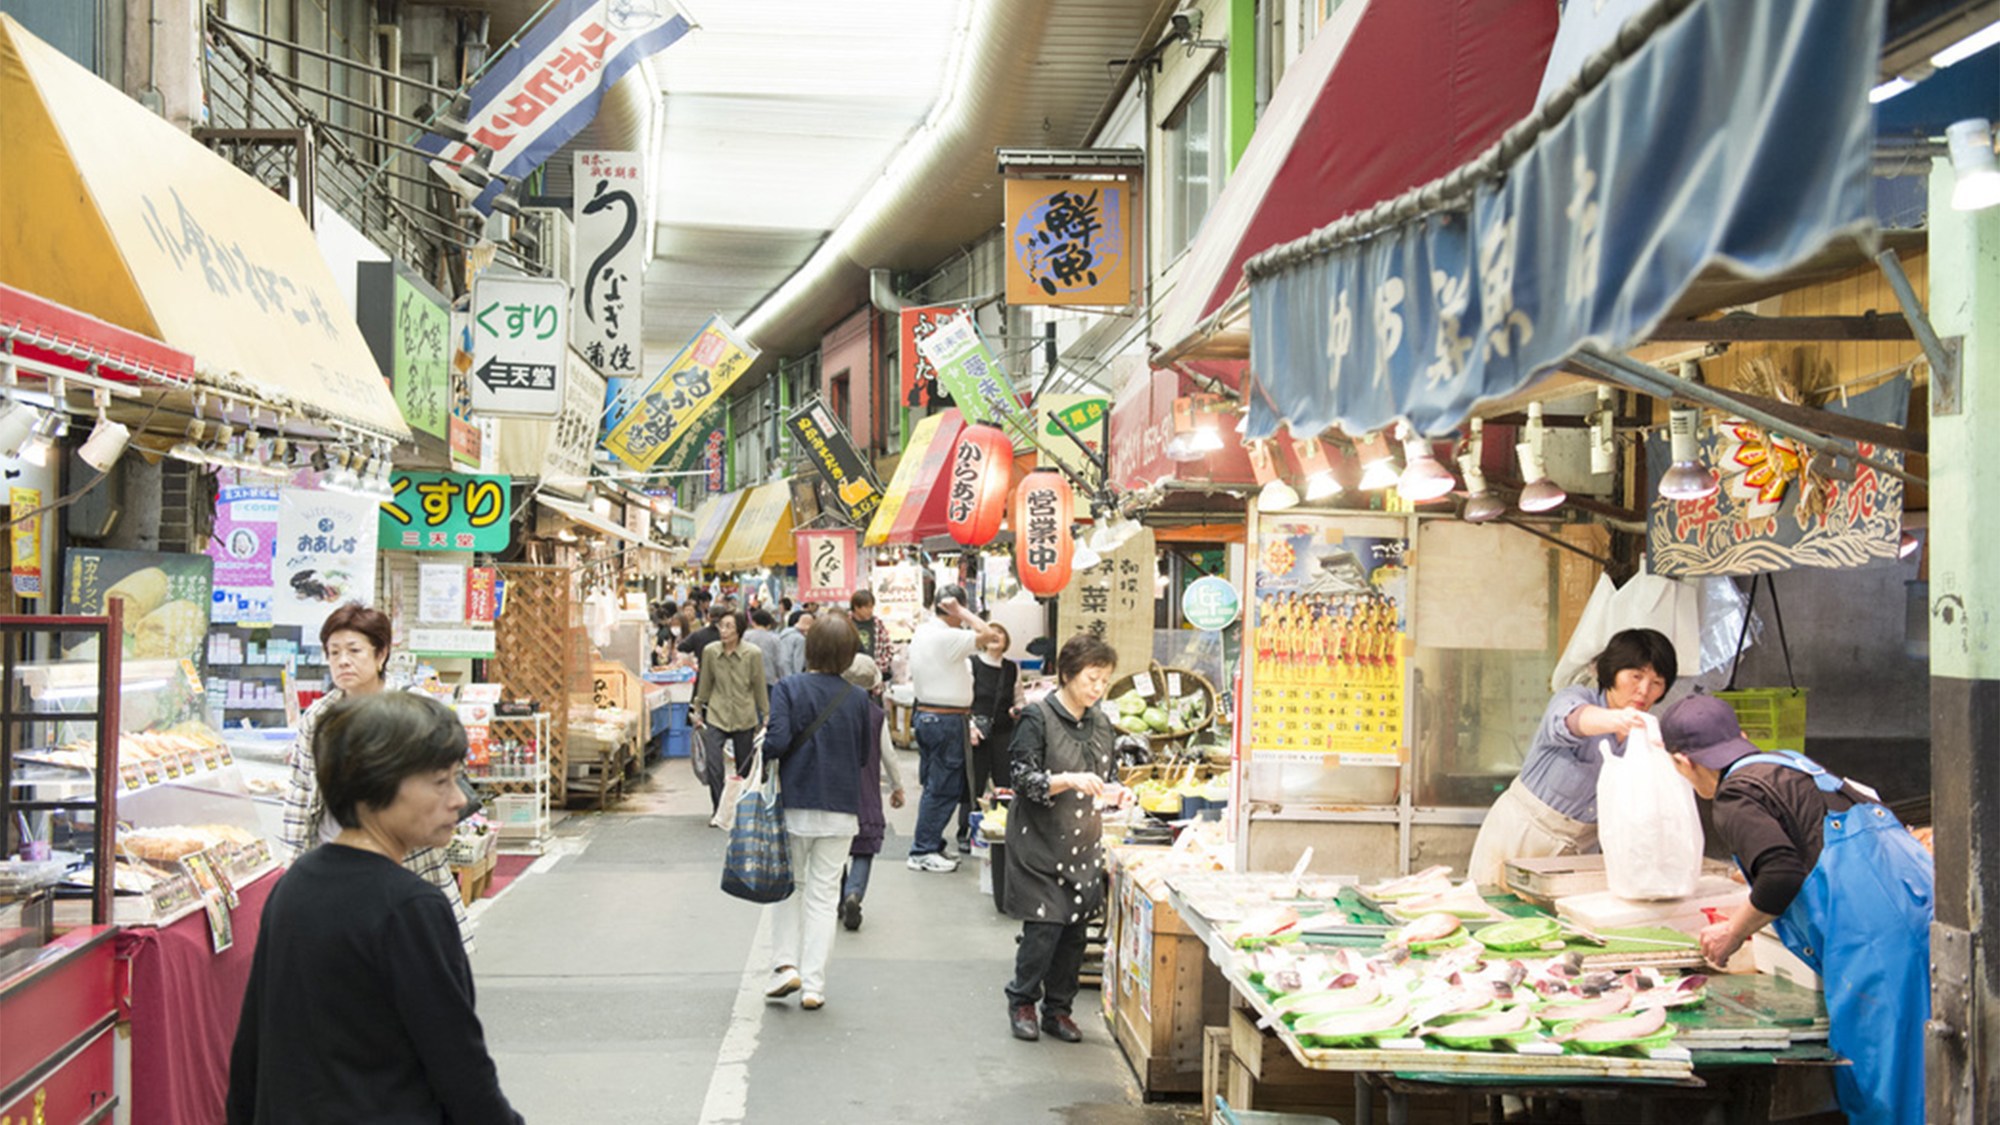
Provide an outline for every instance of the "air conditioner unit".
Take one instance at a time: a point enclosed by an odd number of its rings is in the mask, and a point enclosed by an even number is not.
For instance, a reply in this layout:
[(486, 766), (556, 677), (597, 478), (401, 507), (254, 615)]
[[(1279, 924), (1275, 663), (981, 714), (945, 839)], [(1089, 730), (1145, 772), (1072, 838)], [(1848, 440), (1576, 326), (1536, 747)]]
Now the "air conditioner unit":
[(526, 208), (523, 215), (532, 218), (539, 243), (530, 258), (543, 268), (550, 276), (564, 280), (574, 286), (577, 280), (573, 275), (573, 224), (568, 214), (560, 208)]

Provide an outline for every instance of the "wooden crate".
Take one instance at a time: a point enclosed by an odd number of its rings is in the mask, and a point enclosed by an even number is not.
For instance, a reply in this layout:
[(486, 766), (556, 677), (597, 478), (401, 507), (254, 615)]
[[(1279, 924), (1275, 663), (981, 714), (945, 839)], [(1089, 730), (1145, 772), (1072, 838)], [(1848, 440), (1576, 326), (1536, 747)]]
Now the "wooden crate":
[(1114, 859), (1112, 893), (1107, 909), (1107, 978), (1103, 986), (1105, 1015), (1147, 1098), (1201, 1093), (1204, 1084), (1203, 1029), (1227, 1023), (1229, 984), (1208, 958), (1207, 950), (1173, 908), (1161, 888), (1148, 889), (1137, 884)]

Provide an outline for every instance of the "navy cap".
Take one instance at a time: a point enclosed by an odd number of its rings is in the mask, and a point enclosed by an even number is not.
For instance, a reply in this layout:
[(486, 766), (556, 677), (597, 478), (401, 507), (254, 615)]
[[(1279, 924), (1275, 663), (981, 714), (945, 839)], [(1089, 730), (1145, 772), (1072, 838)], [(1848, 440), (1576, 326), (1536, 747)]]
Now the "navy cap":
[(1696, 694), (1682, 700), (1667, 711), (1659, 720), (1662, 736), (1668, 751), (1684, 754), (1698, 765), (1721, 771), (1742, 757), (1759, 752), (1758, 748), (1744, 737), (1735, 712), (1727, 702), (1713, 696)]

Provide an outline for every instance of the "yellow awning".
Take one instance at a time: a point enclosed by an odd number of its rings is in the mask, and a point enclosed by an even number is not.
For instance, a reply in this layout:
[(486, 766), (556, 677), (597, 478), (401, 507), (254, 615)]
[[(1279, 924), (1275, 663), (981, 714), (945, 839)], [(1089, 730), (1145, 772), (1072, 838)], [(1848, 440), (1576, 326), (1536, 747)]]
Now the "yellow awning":
[(708, 498), (698, 507), (696, 515), (696, 532), (690, 544), (688, 566), (714, 566), (712, 560), (729, 535), (747, 492), (738, 491)]
[(211, 385), (309, 415), (322, 415), (405, 441), (410, 433), (299, 208), (32, 35), (9, 16), (0, 19), (0, 280), (192, 353), (198, 375)]
[(750, 489), (733, 527), (711, 566), (720, 570), (745, 570), (765, 566), (794, 565), (796, 556), (792, 533), (794, 524), (789, 479), (780, 479)]

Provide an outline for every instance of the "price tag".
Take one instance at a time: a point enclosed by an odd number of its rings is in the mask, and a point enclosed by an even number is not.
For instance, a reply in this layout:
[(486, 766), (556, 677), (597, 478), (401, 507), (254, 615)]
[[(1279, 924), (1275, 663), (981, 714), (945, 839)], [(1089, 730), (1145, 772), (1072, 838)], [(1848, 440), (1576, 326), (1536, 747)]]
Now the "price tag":
[(165, 774), (163, 764), (157, 759), (148, 758), (140, 762), (139, 766), (148, 784), (156, 784), (164, 780)]
[(143, 771), (137, 763), (120, 763), (119, 771), (123, 787), (128, 790), (136, 790), (143, 787), (146, 783)]
[(1181, 677), (1178, 672), (1167, 673), (1167, 695), (1171, 698), (1178, 698), (1181, 694)]
[(226, 745), (218, 749), (217, 753), (221, 764), (226, 765), (233, 764), (233, 755)]
[(1155, 687), (1149, 673), (1139, 673), (1135, 675), (1133, 690), (1143, 698), (1151, 698), (1155, 693)]
[(207, 769), (214, 770), (220, 767), (219, 755), (215, 747), (209, 746), (202, 748), (199, 752), (202, 761)]

